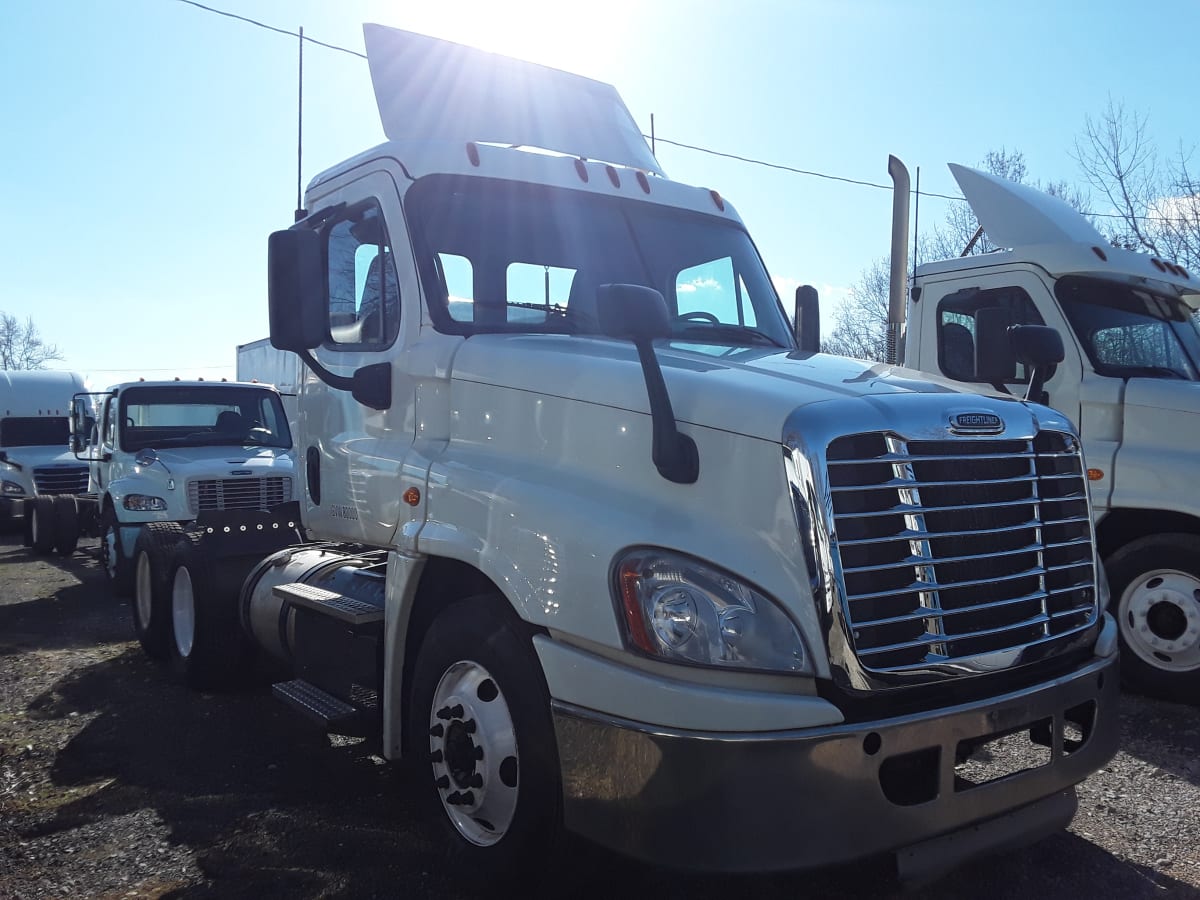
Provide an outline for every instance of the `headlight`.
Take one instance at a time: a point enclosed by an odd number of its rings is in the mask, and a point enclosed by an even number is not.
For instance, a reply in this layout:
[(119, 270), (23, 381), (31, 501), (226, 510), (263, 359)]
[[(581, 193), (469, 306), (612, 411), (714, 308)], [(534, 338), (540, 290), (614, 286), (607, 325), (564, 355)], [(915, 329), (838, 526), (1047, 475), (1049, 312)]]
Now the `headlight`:
[(811, 674), (810, 660), (800, 633), (782, 609), (761, 593), (735, 577), (681, 554), (642, 548), (619, 559), (616, 571), (619, 600), (630, 644), (646, 654), (671, 661), (726, 668), (751, 669)]
[(125, 509), (136, 511), (165, 511), (167, 507), (166, 501), (162, 498), (154, 496), (137, 494), (130, 494), (125, 497), (123, 503)]
[(2, 480), (0, 483), (0, 494), (7, 496), (22, 496), (26, 493), (24, 487), (18, 483), (8, 480)]

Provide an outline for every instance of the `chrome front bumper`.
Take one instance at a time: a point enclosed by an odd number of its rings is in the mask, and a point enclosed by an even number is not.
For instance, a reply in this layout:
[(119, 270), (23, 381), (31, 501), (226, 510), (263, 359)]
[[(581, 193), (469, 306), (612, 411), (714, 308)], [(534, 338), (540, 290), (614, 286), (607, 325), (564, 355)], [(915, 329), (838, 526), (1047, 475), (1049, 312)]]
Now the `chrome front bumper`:
[[(1118, 745), (1117, 655), (1094, 659), (1068, 675), (989, 700), (875, 722), (796, 731), (732, 734), (665, 729), (623, 720), (555, 701), (553, 713), (563, 772), (564, 816), (568, 829), (617, 851), (647, 861), (709, 871), (779, 871), (833, 865), (887, 853), (924, 860), (925, 870), (951, 867), (970, 857), (1037, 838), (1066, 825), (1074, 811), (1074, 786), (1113, 757)], [(1038, 756), (1040, 766), (970, 785), (955, 770), (961, 742), (1032, 731), (1051, 745)], [(1069, 737), (1084, 739), (1073, 747)]]

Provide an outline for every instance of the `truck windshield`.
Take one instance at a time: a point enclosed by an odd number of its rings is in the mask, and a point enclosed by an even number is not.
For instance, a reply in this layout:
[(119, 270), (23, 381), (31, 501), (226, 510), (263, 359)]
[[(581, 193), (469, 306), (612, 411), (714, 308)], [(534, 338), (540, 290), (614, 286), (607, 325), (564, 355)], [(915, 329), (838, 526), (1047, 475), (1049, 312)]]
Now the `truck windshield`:
[(10, 417), (0, 418), (0, 447), (55, 446), (65, 449), (68, 445), (69, 429), (67, 417), (44, 417)]
[(597, 334), (596, 287), (608, 283), (626, 283), (656, 288), (666, 300), (676, 338), (690, 343), (792, 347), (791, 330), (776, 292), (746, 231), (725, 219), (642, 202), (527, 184), (472, 177), (428, 176), (412, 187), (406, 201), (433, 317), (437, 328), (455, 333), (503, 332)]
[(1072, 328), (1098, 374), (1124, 378), (1143, 377), (1197, 380), (1200, 369), (1200, 329), (1194, 311), (1178, 298), (1110, 281), (1072, 276), (1060, 279), (1056, 287), (1056, 295)]
[(148, 448), (170, 448), (204, 446), (258, 446), (290, 448), (292, 440), (280, 399), (274, 392), (252, 387), (198, 387), (194, 385), (131, 387), (120, 395), (119, 444), (126, 453)]

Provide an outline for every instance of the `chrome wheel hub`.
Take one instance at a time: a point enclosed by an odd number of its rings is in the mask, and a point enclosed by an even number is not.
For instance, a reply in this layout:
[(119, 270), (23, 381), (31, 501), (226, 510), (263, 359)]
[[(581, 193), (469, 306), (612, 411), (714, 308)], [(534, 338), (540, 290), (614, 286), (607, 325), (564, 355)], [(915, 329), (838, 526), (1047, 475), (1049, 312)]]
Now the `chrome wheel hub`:
[(471, 661), (461, 661), (449, 667), (440, 680), (434, 694), (429, 726), (430, 760), (436, 785), (445, 812), (460, 834), (471, 843), (480, 846), (491, 846), (502, 839), (511, 825), (516, 808), (519, 788), (519, 769), (515, 728), (508, 705), (497, 684), (485, 668)]
[(1200, 667), (1200, 580), (1190, 574), (1176, 570), (1155, 570), (1139, 577), (1126, 588), (1120, 600), (1119, 621), (1128, 647), (1140, 658), (1154, 667), (1171, 671), (1188, 671)]

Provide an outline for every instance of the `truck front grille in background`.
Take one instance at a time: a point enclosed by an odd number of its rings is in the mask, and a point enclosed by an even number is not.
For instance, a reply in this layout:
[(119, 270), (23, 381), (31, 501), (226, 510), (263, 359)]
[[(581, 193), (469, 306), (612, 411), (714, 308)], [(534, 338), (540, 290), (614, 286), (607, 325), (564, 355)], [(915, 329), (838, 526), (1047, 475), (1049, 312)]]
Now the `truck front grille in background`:
[(202, 511), (217, 511), (239, 509), (267, 510), (292, 499), (292, 479), (285, 476), (249, 477), (189, 481), (187, 485), (188, 503), (193, 516)]
[(1032, 440), (906, 441), (884, 433), (855, 434), (832, 441), (827, 455), (838, 549), (844, 577), (844, 605), (856, 653), (866, 669), (896, 672), (986, 654), (1000, 654), (1077, 632), (1093, 623), (1097, 615), (1089, 511), (1081, 459), (1072, 436), (1044, 431)]
[(65, 465), (61, 466), (34, 467), (33, 474), (36, 491), (40, 494), (76, 494), (86, 492), (88, 485), (88, 471), (85, 465)]

